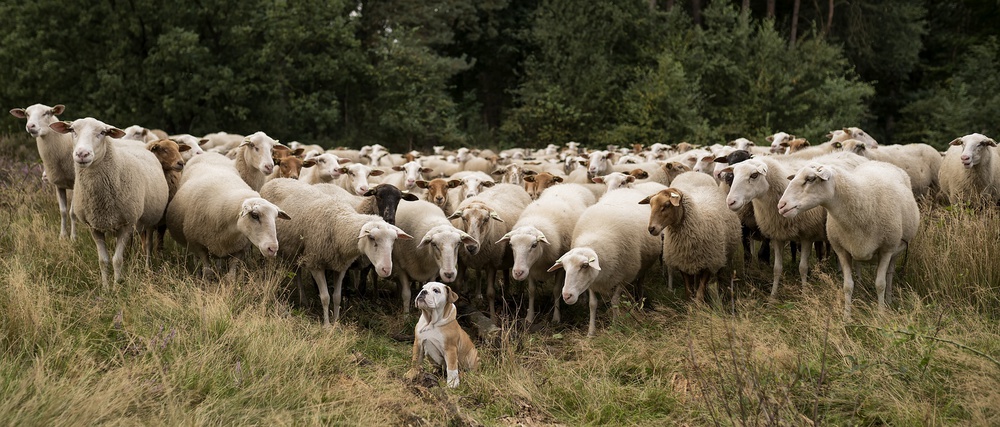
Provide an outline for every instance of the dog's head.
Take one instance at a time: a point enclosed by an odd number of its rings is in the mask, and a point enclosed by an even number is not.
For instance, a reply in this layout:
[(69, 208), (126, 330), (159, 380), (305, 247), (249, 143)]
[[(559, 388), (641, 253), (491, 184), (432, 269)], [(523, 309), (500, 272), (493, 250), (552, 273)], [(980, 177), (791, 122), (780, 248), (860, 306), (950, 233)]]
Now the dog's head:
[(421, 310), (428, 310), (432, 311), (444, 308), (449, 304), (454, 303), (458, 298), (458, 294), (453, 291), (449, 286), (439, 282), (427, 282), (416, 296), (414, 303), (417, 308)]

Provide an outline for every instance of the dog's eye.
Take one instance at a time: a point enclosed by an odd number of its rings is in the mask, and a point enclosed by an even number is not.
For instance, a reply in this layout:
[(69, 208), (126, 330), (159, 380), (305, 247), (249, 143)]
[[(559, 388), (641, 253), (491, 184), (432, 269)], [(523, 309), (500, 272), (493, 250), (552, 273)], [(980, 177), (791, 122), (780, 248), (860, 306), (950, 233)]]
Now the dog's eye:
[(440, 293), (440, 290), (435, 288), (434, 291), (436, 293)]

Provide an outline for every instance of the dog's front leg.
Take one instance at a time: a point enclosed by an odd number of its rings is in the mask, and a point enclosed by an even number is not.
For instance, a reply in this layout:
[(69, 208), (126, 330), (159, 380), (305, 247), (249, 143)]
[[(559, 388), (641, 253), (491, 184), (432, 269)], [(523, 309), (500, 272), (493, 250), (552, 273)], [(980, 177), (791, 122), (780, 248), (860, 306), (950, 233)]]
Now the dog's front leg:
[(447, 345), (445, 351), (445, 355), (447, 379), (447, 386), (450, 388), (456, 388), (459, 384), (459, 374), (458, 347), (457, 342), (452, 345)]
[(421, 347), (418, 339), (415, 339), (412, 351), (412, 362), (411, 367), (406, 376), (408, 380), (415, 381), (420, 376), (423, 363), (423, 351), (421, 351)]

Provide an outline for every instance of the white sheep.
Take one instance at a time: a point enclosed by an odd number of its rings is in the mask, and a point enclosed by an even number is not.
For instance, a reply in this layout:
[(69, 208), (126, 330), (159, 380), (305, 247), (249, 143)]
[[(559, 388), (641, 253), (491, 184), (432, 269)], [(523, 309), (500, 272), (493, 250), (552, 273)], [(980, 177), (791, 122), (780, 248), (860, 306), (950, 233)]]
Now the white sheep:
[[(761, 231), (773, 241), (771, 247), (775, 254), (771, 298), (776, 298), (782, 271), (782, 250), (786, 242), (797, 241), (802, 249), (799, 271), (804, 290), (807, 283), (809, 266), (808, 261), (813, 242), (826, 240), (825, 222), (826, 214), (821, 208), (808, 210), (795, 218), (786, 218), (778, 214), (776, 206), (778, 201), (788, 184), (789, 179), (804, 163), (788, 160), (786, 156), (764, 156), (739, 163), (731, 167), (734, 176), (727, 200), (730, 210), (738, 211), (748, 203), (752, 203), (754, 210), (754, 217)], [(818, 158), (824, 160), (850, 166), (868, 160), (860, 156), (846, 152)]]
[(327, 286), (325, 270), (332, 270), (335, 275), (333, 290), (333, 324), (337, 323), (340, 313), (342, 283), (348, 268), (356, 259), (363, 255), (369, 259), (380, 277), (388, 277), (392, 272), (392, 251), (396, 239), (408, 239), (412, 237), (376, 215), (358, 213), (348, 200), (329, 196), (314, 186), (293, 179), (279, 178), (268, 182), (261, 189), (261, 196), (280, 207), (291, 216), (293, 220), (278, 222), (276, 229), (282, 257), (288, 259), (296, 260), (299, 267), (309, 272), (315, 281), (323, 307), (323, 326), (329, 326), (330, 295)]
[[(114, 282), (119, 283), (125, 250), (134, 229), (138, 229), (142, 238), (148, 266), (152, 248), (152, 236), (156, 226), (162, 218), (168, 201), (168, 186), (157, 158), (141, 144), (121, 143), (118, 138), (124, 136), (124, 131), (89, 117), (70, 122), (54, 122), (49, 127), (62, 134), (72, 133), (74, 142), (73, 159), (76, 163), (76, 175), (73, 199), (73, 208), (77, 218), (91, 227), (91, 232), (98, 249), (103, 287), (108, 288), (107, 267), (110, 261), (113, 267)], [(105, 233), (112, 233), (117, 237), (114, 257), (110, 260), (105, 241)]]
[(155, 142), (159, 139), (153, 132), (146, 128), (139, 125), (133, 125), (124, 129), (125, 135), (120, 139), (139, 141), (145, 143)]
[(939, 183), (942, 192), (952, 204), (969, 203), (975, 206), (995, 206), (1000, 198), (1000, 156), (994, 140), (978, 133), (972, 133), (951, 141), (950, 146), (946, 153), (939, 171)]
[(202, 154), (205, 152), (200, 144), (206, 141), (205, 139), (200, 139), (189, 134), (179, 134), (175, 135), (172, 135), (167, 138), (173, 140), (179, 145), (184, 145), (190, 148), (181, 154), (185, 161), (189, 161), (194, 156)]
[[(583, 211), (596, 202), (596, 198), (590, 190), (578, 184), (568, 184), (554, 187), (543, 192), (539, 198), (527, 206), (509, 233), (505, 234), (498, 242), (507, 241), (513, 253), (512, 279), (522, 281), (527, 279), (529, 301), (525, 320), (530, 324), (534, 320), (536, 289), (537, 283), (546, 281), (554, 275), (546, 270), (564, 253), (569, 250), (574, 228)], [(553, 285), (554, 310), (552, 321), (557, 324), (560, 320), (559, 301), (560, 287)]]
[(587, 156), (588, 160), (584, 163), (587, 167), (587, 177), (591, 178), (605, 175), (612, 171), (613, 162), (612, 161), (612, 155), (607, 151), (594, 151)]
[(875, 283), (880, 311), (891, 302), (893, 272), (897, 255), (906, 249), (918, 231), (920, 219), (919, 210), (905, 171), (891, 164), (875, 161), (857, 165), (852, 171), (831, 164), (813, 163), (801, 169), (794, 177), (778, 203), (778, 210), (785, 217), (793, 217), (816, 206), (822, 206), (827, 212), (826, 232), (830, 242), (838, 257), (844, 279), (845, 318), (850, 318), (854, 281), (852, 273), (854, 261), (878, 260)]
[(300, 175), (299, 180), (310, 184), (331, 183), (341, 177), (341, 171), (342, 165), (352, 161), (348, 159), (340, 159), (336, 155), (329, 153), (325, 153), (312, 156), (307, 156), (302, 164), (304, 168)]
[[(490, 306), (490, 318), (496, 320), (494, 304), (496, 273), (508, 267), (504, 262), (504, 256), (507, 249), (507, 242), (502, 240), (503, 236), (510, 231), (526, 206), (531, 203), (530, 197), (522, 187), (514, 184), (497, 184), (480, 194), (463, 200), (448, 219), (453, 220), (456, 227), (463, 230), (481, 244), (475, 245), (467, 245), (464, 250), (459, 250), (460, 258), (466, 267), (486, 272), (487, 281), (487, 301)], [(477, 299), (482, 297), (481, 289), (477, 286), (475, 294)]]
[(278, 142), (268, 136), (263, 132), (257, 132), (246, 137), (242, 141), (235, 149), (235, 166), (241, 177), (254, 191), (258, 191), (266, 181), (268, 175), (272, 173), (274, 168), (274, 163), (271, 151)]
[(179, 244), (192, 250), (202, 262), (202, 276), (208, 279), (213, 273), (208, 256), (230, 259), (230, 271), (236, 270), (235, 258), (244, 254), (252, 243), (265, 257), (274, 257), (278, 250), (275, 223), (278, 218), (286, 220), (290, 217), (274, 204), (264, 199), (241, 178), (232, 161), (219, 153), (207, 152), (187, 162), (178, 190), (167, 209), (167, 226), (172, 236)]
[(648, 224), (648, 232), (654, 236), (663, 235), (663, 262), (666, 267), (681, 271), (689, 295), (693, 295), (696, 301), (704, 302), (704, 290), (710, 279), (715, 275), (720, 286), (728, 275), (740, 238), (740, 223), (736, 214), (727, 207), (725, 193), (712, 181), (687, 180), (681, 177), (704, 174), (690, 173), (679, 176), (674, 187), (662, 190), (641, 200), (638, 204), (649, 204), (651, 209)]
[(495, 180), (489, 175), (483, 172), (477, 171), (462, 171), (450, 177), (454, 180), (458, 180), (462, 183), (456, 190), (459, 195), (458, 200), (460, 201), (477, 195), (482, 192), (485, 188), (489, 188), (495, 185)]
[(392, 166), (392, 170), (397, 172), (386, 175), (380, 183), (393, 185), (402, 191), (413, 191), (419, 188), (415, 186), (418, 180), (424, 180), (423, 175), (432, 172), (432, 169), (424, 167), (418, 162), (412, 161), (399, 166)]
[(766, 140), (771, 143), (770, 153), (775, 154), (787, 154), (787, 146), (782, 146), (782, 143), (795, 139), (795, 136), (789, 134), (785, 132), (778, 132), (770, 136), (766, 137)]
[(421, 200), (400, 204), (396, 213), (396, 226), (415, 238), (411, 240), (401, 240), (394, 245), (393, 252), (394, 274), (399, 279), (401, 287), (402, 308), (404, 313), (409, 312), (412, 281), (425, 282), (438, 277), (445, 283), (455, 282), (457, 275), (458, 253), (462, 245), (479, 245), (478, 241), (465, 232), (454, 227), (437, 205)]
[(939, 186), (938, 181), (939, 170), (942, 162), (942, 157), (937, 150), (926, 144), (917, 143), (902, 145), (882, 145), (875, 148), (870, 148), (862, 141), (854, 139), (848, 139), (841, 142), (843, 149), (870, 159), (890, 163), (904, 170), (909, 177), (911, 187), (916, 197), (928, 195)]
[(595, 204), (589, 207), (583, 212), (574, 228), (571, 249), (561, 256), (548, 271), (552, 272), (562, 268), (566, 270), (562, 293), (563, 301), (572, 306), (585, 290), (589, 293), (590, 318), (587, 335), (592, 336), (596, 333), (596, 315), (598, 304), (597, 294), (612, 295), (611, 302), (612, 308), (616, 313), (620, 297), (625, 285), (637, 279), (641, 272), (655, 264), (660, 255), (662, 246), (659, 238), (651, 236), (646, 230), (650, 211), (648, 205), (637, 205), (646, 195), (630, 188), (607, 193)]
[(369, 176), (379, 176), (385, 173), (382, 170), (373, 168), (373, 167), (359, 163), (353, 163), (347, 166), (342, 166), (339, 170), (341, 177), (337, 180), (337, 184), (359, 196), (367, 192), (370, 189)]
[(40, 104), (35, 104), (25, 109), (17, 108), (10, 110), (11, 114), (18, 118), (27, 119), (26, 128), (27, 132), (36, 139), (36, 144), (43, 166), (45, 176), (56, 188), (61, 220), (60, 239), (66, 239), (68, 230), (70, 239), (75, 239), (76, 235), (75, 222), (75, 215), (72, 211), (72, 207), (67, 197), (67, 191), (74, 189), (75, 175), (73, 156), (73, 140), (71, 135), (56, 132), (51, 129), (50, 125), (59, 121), (56, 116), (64, 112), (65, 106), (60, 104), (52, 107)]

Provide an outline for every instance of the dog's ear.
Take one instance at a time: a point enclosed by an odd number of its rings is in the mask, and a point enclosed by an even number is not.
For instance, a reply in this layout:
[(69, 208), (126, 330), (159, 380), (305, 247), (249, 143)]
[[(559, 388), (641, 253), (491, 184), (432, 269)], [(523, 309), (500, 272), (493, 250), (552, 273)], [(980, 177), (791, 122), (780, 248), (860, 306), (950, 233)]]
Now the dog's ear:
[(450, 303), (454, 303), (458, 300), (459, 296), (456, 292), (449, 287), (447, 287), (448, 291), (448, 302)]

